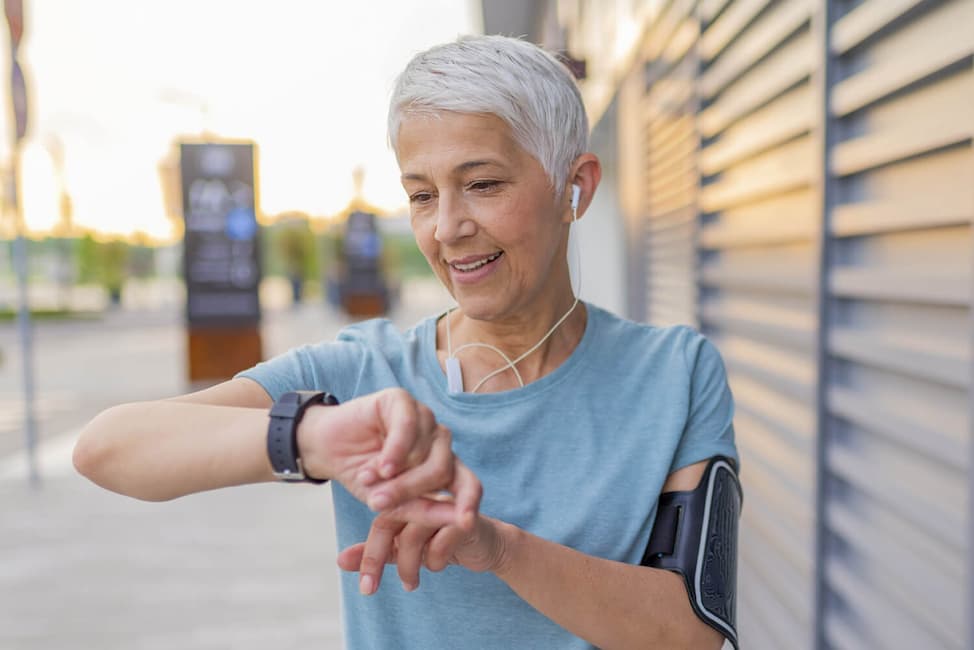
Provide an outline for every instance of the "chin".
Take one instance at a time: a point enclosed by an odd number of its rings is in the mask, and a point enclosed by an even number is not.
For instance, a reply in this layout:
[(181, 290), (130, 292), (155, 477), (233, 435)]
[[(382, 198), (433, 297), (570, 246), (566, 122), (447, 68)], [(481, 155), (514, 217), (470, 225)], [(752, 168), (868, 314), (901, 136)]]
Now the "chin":
[(458, 305), (459, 309), (465, 316), (476, 320), (489, 321), (497, 317), (500, 311), (497, 301), (489, 296), (464, 296), (451, 292)]

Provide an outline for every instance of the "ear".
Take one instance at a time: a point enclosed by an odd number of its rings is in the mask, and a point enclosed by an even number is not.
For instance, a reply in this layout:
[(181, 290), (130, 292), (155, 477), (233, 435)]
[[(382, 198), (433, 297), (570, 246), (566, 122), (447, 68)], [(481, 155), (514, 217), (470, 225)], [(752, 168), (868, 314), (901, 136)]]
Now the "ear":
[(572, 166), (566, 185), (566, 205), (568, 209), (567, 218), (569, 222), (573, 219), (571, 207), (574, 185), (578, 187), (578, 201), (575, 218), (581, 218), (591, 203), (592, 199), (601, 179), (601, 164), (597, 156), (592, 153), (584, 153), (576, 159)]

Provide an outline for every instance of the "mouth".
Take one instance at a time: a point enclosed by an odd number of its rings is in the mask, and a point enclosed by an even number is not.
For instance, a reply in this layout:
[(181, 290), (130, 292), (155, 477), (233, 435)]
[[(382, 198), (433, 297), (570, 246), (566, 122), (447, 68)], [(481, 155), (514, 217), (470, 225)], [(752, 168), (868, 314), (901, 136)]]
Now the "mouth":
[(455, 271), (462, 273), (471, 273), (496, 261), (503, 255), (503, 251), (498, 251), (489, 255), (476, 257), (472, 256), (463, 258), (449, 262), (449, 266)]

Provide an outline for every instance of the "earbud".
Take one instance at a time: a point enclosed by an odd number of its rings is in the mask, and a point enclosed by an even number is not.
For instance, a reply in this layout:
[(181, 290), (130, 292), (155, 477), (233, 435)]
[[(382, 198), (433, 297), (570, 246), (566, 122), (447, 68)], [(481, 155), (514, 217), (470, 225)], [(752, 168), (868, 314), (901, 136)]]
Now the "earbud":
[(573, 211), (577, 210), (579, 202), (581, 190), (580, 186), (576, 184), (572, 184), (572, 189), (571, 208)]

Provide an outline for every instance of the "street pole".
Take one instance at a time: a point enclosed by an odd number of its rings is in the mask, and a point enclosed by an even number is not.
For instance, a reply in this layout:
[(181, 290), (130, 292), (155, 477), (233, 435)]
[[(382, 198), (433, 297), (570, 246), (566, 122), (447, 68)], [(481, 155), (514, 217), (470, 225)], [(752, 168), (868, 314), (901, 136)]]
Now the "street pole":
[(40, 487), (40, 477), (37, 460), (37, 432), (35, 410), (32, 328), (30, 310), (28, 272), (28, 251), (20, 198), (20, 145), (18, 141), (13, 146), (10, 176), (10, 187), (8, 193), (16, 226), (16, 237), (14, 245), (14, 263), (17, 277), (19, 305), (18, 310), (18, 329), (21, 351), (24, 398), (24, 424), (29, 483), (34, 488)]
[(4, 11), (10, 35), (11, 72), (10, 79), (10, 96), (14, 119), (8, 197), (16, 227), (14, 253), (19, 295), (18, 328), (21, 345), (24, 388), (24, 422), (30, 486), (40, 487), (40, 479), (36, 456), (37, 439), (34, 409), (34, 383), (31, 321), (29, 307), (28, 280), (28, 253), (20, 190), (21, 143), (26, 135), (28, 116), (26, 81), (18, 56), (19, 45), (23, 35), (24, 17), (22, 0), (4, 0)]

